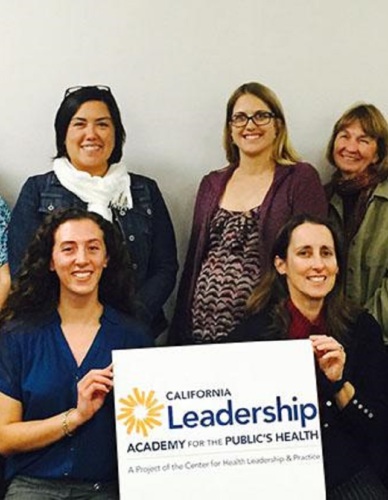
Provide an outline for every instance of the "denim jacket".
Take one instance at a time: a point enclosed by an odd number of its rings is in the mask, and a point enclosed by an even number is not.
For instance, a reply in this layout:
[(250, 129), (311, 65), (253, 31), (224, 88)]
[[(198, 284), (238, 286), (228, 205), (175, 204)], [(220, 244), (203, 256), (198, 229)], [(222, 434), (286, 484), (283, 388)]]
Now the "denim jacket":
[[(167, 326), (162, 307), (174, 288), (178, 266), (174, 231), (168, 211), (156, 182), (146, 177), (131, 173), (131, 191), (133, 199), (133, 209), (125, 211), (114, 210), (114, 220), (129, 250), (135, 277), (135, 299), (138, 318), (151, 325), (156, 336)], [(74, 207), (87, 208), (86, 203), (61, 185), (53, 171), (44, 174), (30, 177), (24, 185), (11, 215), (9, 230), (9, 260), (12, 277), (16, 274), (29, 243), (46, 215), (58, 208)]]

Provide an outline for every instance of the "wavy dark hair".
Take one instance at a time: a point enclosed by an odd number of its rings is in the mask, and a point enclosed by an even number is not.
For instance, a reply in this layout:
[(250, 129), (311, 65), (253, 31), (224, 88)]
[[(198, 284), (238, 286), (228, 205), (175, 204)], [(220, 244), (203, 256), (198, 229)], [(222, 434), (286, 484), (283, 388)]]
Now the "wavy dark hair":
[(50, 266), (56, 231), (65, 222), (73, 220), (91, 220), (101, 229), (108, 256), (107, 266), (103, 271), (99, 284), (99, 300), (103, 303), (108, 304), (127, 313), (133, 313), (133, 281), (129, 255), (124, 242), (115, 226), (97, 214), (78, 208), (58, 209), (47, 217), (38, 230), (28, 249), (17, 276), (12, 285), (10, 294), (0, 314), (0, 324), (12, 319), (28, 319), (33, 320), (50, 313), (57, 308), (59, 299), (59, 280), (57, 274), (50, 270)]
[(115, 136), (115, 144), (111, 155), (108, 161), (108, 165), (119, 162), (122, 158), (123, 146), (125, 142), (126, 134), (121, 118), (121, 114), (116, 101), (112, 93), (108, 87), (98, 86), (84, 86), (70, 92), (66, 91), (65, 96), (57, 112), (55, 120), (56, 143), (57, 151), (55, 158), (68, 157), (65, 142), (68, 128), (71, 120), (82, 104), (89, 101), (99, 101), (104, 102), (107, 106), (111, 115), (114, 126)]
[[(338, 271), (334, 287), (324, 300), (325, 321), (329, 335), (339, 339), (346, 344), (349, 327), (355, 322), (361, 310), (345, 298), (343, 291), (344, 256), (342, 249), (342, 242), (330, 221), (321, 217), (304, 214), (300, 214), (291, 218), (280, 230), (273, 245), (270, 256), (271, 261), (273, 264), (277, 256), (284, 260), (287, 258), (287, 253), (293, 231), (302, 224), (307, 223), (325, 226), (330, 232), (333, 238), (335, 254), (337, 259)], [(273, 329), (286, 337), (290, 320), (290, 316), (286, 307), (286, 301), (289, 296), (288, 286), (284, 275), (280, 275), (272, 264), (270, 270), (266, 273), (260, 283), (254, 290), (248, 301), (247, 310), (250, 315), (269, 307), (271, 316)]]

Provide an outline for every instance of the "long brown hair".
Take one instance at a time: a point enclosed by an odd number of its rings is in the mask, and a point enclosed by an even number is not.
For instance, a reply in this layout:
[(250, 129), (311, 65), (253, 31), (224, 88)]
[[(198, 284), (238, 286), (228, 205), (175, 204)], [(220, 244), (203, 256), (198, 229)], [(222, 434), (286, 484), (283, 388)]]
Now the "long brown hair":
[[(293, 231), (302, 224), (307, 223), (325, 226), (330, 232), (333, 238), (336, 258), (339, 271), (333, 288), (325, 298), (324, 304), (325, 318), (328, 334), (346, 343), (347, 333), (350, 325), (354, 323), (360, 310), (346, 299), (343, 292), (343, 271), (344, 267), (342, 247), (340, 240), (330, 221), (320, 217), (306, 214), (299, 214), (290, 219), (280, 230), (272, 248), (270, 257), (272, 264), (277, 256), (286, 261), (288, 249)], [(274, 323), (273, 327), (285, 337), (289, 326), (289, 316), (286, 306), (286, 301), (289, 296), (288, 288), (285, 276), (278, 274), (273, 265), (253, 292), (248, 302), (247, 309), (249, 314), (254, 314), (268, 307), (271, 312), (271, 316)]]

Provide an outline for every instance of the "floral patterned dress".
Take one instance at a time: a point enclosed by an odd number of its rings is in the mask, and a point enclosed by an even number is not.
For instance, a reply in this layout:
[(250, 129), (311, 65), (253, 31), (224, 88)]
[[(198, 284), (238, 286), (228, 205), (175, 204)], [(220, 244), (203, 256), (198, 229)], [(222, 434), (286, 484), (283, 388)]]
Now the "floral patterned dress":
[(233, 212), (222, 208), (218, 209), (211, 223), (207, 256), (203, 263), (197, 280), (192, 307), (192, 338), (195, 343), (206, 343), (222, 341), (232, 330), (245, 314), (246, 302), (253, 289), (260, 279), (261, 269), (261, 238), (258, 221), (260, 217), (260, 207), (246, 212)]

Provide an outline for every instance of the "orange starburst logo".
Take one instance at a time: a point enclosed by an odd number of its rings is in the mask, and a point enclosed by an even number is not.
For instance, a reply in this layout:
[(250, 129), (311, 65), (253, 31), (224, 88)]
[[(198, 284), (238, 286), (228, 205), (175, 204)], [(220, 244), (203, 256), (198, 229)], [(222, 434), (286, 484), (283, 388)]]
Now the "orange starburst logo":
[(134, 388), (132, 394), (128, 394), (127, 398), (120, 398), (119, 402), (123, 405), (117, 418), (119, 420), (124, 420), (123, 423), (127, 428), (127, 433), (131, 434), (133, 431), (146, 437), (148, 436), (148, 431), (152, 429), (156, 426), (160, 426), (161, 422), (159, 419), (161, 415), (161, 411), (165, 406), (162, 404), (158, 404), (158, 400), (154, 397), (155, 393), (154, 391), (149, 391), (147, 395), (146, 391), (141, 391), (137, 388)]

